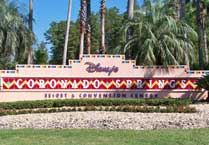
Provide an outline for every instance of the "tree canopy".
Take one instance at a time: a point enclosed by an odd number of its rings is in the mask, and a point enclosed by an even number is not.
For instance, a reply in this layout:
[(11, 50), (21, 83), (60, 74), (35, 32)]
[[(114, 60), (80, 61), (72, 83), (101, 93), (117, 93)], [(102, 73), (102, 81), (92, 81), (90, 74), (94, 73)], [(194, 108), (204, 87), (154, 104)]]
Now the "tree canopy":
[(27, 49), (34, 40), (34, 35), (27, 27), (25, 21), (25, 16), (24, 16), (18, 11), (18, 7), (13, 3), (6, 1), (1, 0), (0, 3), (0, 58), (1, 68), (8, 68), (10, 65), (8, 65), (15, 62), (20, 63), (25, 63), (27, 51), (29, 51)]
[[(124, 15), (119, 13), (119, 9), (115, 7), (109, 9), (107, 9), (106, 14), (105, 29), (106, 35), (106, 41), (107, 53), (114, 53), (114, 50), (115, 46), (119, 45), (122, 38), (121, 33), (121, 28), (123, 25), (123, 19)], [(66, 21), (61, 21), (59, 22), (52, 22), (49, 29), (48, 30), (45, 34), (48, 43), (52, 44), (51, 49), (50, 47), (51, 53), (50, 51), (51, 55), (50, 63), (57, 64), (61, 64), (62, 60), (63, 52), (62, 48), (64, 47), (64, 40), (66, 25)], [(80, 38), (78, 34), (80, 33), (80, 25), (79, 20), (78, 18), (75, 22), (71, 22), (70, 34), (69, 37), (68, 54), (67, 58), (70, 59), (78, 59), (79, 53), (79, 40)], [(100, 30), (100, 21), (99, 23), (100, 18), (99, 13), (93, 13), (92, 11), (91, 18), (91, 33), (92, 31), (91, 40), (91, 53), (99, 53), (100, 41), (101, 37)], [(84, 53), (87, 53), (87, 49), (85, 47)]]
[[(196, 32), (188, 25), (182, 21), (176, 21), (173, 17), (166, 14), (163, 9), (163, 5), (159, 6), (157, 2), (153, 4), (148, 4), (143, 6), (137, 13), (137, 17), (132, 21), (128, 21), (124, 27), (124, 31), (125, 31), (122, 45), (118, 49), (120, 53), (126, 53), (130, 48), (134, 47), (132, 55), (132, 59), (137, 59), (138, 64), (145, 65), (171, 65), (188, 64), (193, 61), (194, 53), (194, 44), (191, 39), (197, 38)], [(126, 42), (126, 37), (127, 31), (131, 26), (133, 30), (133, 38)]]
[[(202, 69), (208, 67), (208, 45), (209, 21), (208, 17), (209, 7), (209, 0), (144, 0), (143, 5), (138, 5), (135, 0), (126, 0), (128, 12), (120, 13), (119, 9), (115, 7), (105, 9), (105, 41), (106, 53), (110, 54), (114, 54), (118, 53), (123, 54), (131, 54), (127, 59), (135, 59), (139, 65), (172, 65), (187, 64), (194, 68), (198, 68)], [(29, 29), (27, 24), (28, 16), (25, 16), (18, 11), (18, 6), (10, 1), (0, 0), (0, 68), (9, 69), (16, 63), (26, 63), (27, 61), (28, 48), (31, 48), (31, 44), (34, 44), (35, 38), (34, 34)], [(58, 22), (51, 22), (49, 29), (45, 33), (46, 42), (37, 45), (33, 45), (34, 51), (34, 63), (39, 63), (62, 64), (65, 33), (66, 29), (66, 21), (64, 20)], [(100, 12), (90, 12), (88, 8), (88, 15), (91, 19), (87, 22), (91, 24), (91, 51), (92, 54), (100, 53), (101, 36), (101, 29)], [(67, 59), (79, 59), (80, 35), (80, 18), (77, 19), (71, 22), (68, 47)], [(89, 37), (85, 37), (90, 34), (85, 31), (84, 44), (84, 53), (89, 53)], [(48, 43), (49, 49), (45, 48), (44, 43)]]

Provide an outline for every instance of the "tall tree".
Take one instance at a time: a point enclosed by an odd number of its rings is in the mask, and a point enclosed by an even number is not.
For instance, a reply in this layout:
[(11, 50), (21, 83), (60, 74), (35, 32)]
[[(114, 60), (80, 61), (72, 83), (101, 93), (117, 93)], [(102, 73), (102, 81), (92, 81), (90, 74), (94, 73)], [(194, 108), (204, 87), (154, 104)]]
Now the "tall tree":
[(90, 54), (91, 52), (91, 0), (87, 0), (87, 15), (86, 30), (86, 43), (87, 41), (86, 45), (87, 49), (87, 53)]
[[(139, 10), (137, 16), (136, 20), (133, 22), (128, 22), (124, 29), (126, 33), (129, 27), (133, 27), (134, 33), (133, 38), (126, 43), (125, 43), (124, 47), (121, 47), (120, 52), (127, 52), (131, 45), (135, 48), (134, 56), (136, 59), (138, 64), (145, 65), (170, 65), (189, 64), (190, 60), (192, 60), (194, 53), (194, 45), (190, 38), (196, 37), (196, 32), (189, 26), (185, 23), (180, 21), (177, 22), (174, 18), (165, 14), (162, 8), (153, 4), (150, 10), (149, 6), (145, 13)], [(186, 34), (188, 36), (186, 40), (184, 36)], [(143, 9), (147, 9), (144, 6)], [(126, 36), (123, 37), (126, 38)]]
[(208, 24), (206, 22), (207, 18), (207, 14), (203, 16), (203, 35), (204, 43), (205, 57), (205, 63), (208, 64), (209, 60), (208, 51), (208, 47), (207, 42), (208, 44), (207, 37), (207, 29), (206, 31), (207, 27), (206, 25)]
[(122, 36), (121, 27), (122, 29), (123, 25), (127, 19), (125, 19), (125, 15), (120, 13), (119, 9), (115, 7), (114, 7), (106, 10), (105, 29), (105, 40), (106, 44), (105, 44), (107, 49), (107, 53), (109, 54), (113, 53), (117, 46), (120, 45), (120, 41), (121, 42), (123, 37)]
[(174, 0), (173, 3), (175, 4), (173, 4), (175, 12), (175, 16), (174, 16), (176, 21), (179, 21), (181, 16), (180, 17), (181, 11), (181, 6), (180, 8), (181, 4), (180, 6), (180, 0)]
[[(33, 30), (33, 0), (29, 0), (29, 28), (32, 32)], [(29, 47), (28, 56), (28, 64), (32, 64), (33, 61), (32, 56), (33, 58), (32, 54), (33, 52), (32, 47), (32, 43), (31, 41), (31, 46)]]
[(134, 15), (134, 6), (135, 0), (128, 0), (128, 19), (131, 20), (133, 19)]
[(199, 59), (199, 69), (202, 69), (204, 66), (204, 64), (208, 64), (208, 49), (207, 42), (208, 44), (207, 35), (207, 26), (208, 22), (207, 21), (209, 6), (209, 1), (207, 0), (199, 0), (201, 1), (195, 0), (187, 0), (187, 7), (189, 8), (187, 12), (188, 17), (187, 22), (189, 24), (193, 26), (198, 33), (198, 39), (197, 43), (198, 53), (197, 52)]
[(105, 38), (105, 20), (106, 6), (106, 0), (101, 0), (101, 7), (100, 11), (101, 15), (101, 42), (100, 51), (99, 49), (100, 54), (105, 54), (106, 53)]
[[(51, 44), (50, 51), (51, 56), (50, 57), (49, 63), (52, 64), (62, 64), (63, 58), (63, 49), (59, 49), (64, 47), (64, 44), (65, 40), (64, 40), (66, 29), (66, 21), (62, 21), (58, 22), (52, 22), (50, 25), (50, 27), (45, 34), (45, 39), (46, 37), (47, 42)], [(78, 34), (80, 33), (80, 21), (78, 20), (75, 22), (71, 22), (71, 37), (69, 37), (68, 53), (67, 58), (68, 59), (78, 59), (79, 53), (79, 44), (80, 39)]]
[(87, 8), (87, 4), (86, 0), (81, 0), (81, 4), (80, 19), (80, 52), (79, 57), (81, 58), (83, 56), (84, 52), (84, 38), (85, 32), (86, 22)]
[(30, 45), (34, 40), (34, 34), (28, 29), (27, 25), (24, 20), (26, 17), (18, 11), (18, 6), (13, 3), (12, 5), (9, 1), (0, 1), (0, 20), (1, 18), (0, 25), (0, 60), (1, 68), (7, 69), (10, 68), (11, 64), (16, 62), (21, 63), (26, 63), (27, 59), (28, 49)]
[(183, 20), (185, 19), (186, 14), (186, 10), (185, 3), (186, 5), (186, 0), (164, 0), (164, 4), (166, 4), (165, 7), (167, 10), (166, 9), (168, 15), (170, 12), (169, 10), (171, 10), (172, 15), (173, 15), (176, 21)]
[(184, 21), (185, 21), (186, 13), (186, 0), (180, 0), (180, 19)]
[(204, 67), (203, 50), (202, 49), (202, 42), (203, 26), (203, 20), (202, 15), (201, 13), (203, 8), (203, 4), (201, 0), (197, 0), (197, 17), (198, 33), (198, 43), (199, 59), (199, 63), (200, 69), (203, 69)]
[[(132, 20), (134, 16), (134, 1), (136, 0), (128, 0), (128, 20)], [(127, 32), (127, 41), (131, 40), (131, 39), (133, 36), (133, 30), (130, 26)], [(129, 59), (131, 59), (132, 51), (131, 47), (127, 52), (126, 54), (126, 58)]]
[(151, 10), (152, 3), (151, 0), (144, 0), (144, 2), (142, 8), (142, 9), (145, 14), (145, 15), (149, 15), (149, 13)]
[(66, 31), (65, 36), (65, 43), (64, 47), (63, 60), (63, 65), (66, 65), (67, 54), (68, 42), (70, 27), (71, 15), (72, 1), (73, 0), (69, 0), (68, 12), (67, 23)]
[(41, 43), (37, 45), (37, 49), (35, 49), (34, 54), (34, 64), (47, 64), (48, 62), (48, 54), (46, 46), (44, 42), (41, 42)]
[(205, 58), (205, 62), (207, 65), (209, 60), (208, 53), (208, 48), (207, 41), (208, 43), (207, 38), (207, 29), (206, 31), (207, 27), (207, 20), (209, 8), (209, 0), (203, 0), (203, 8), (201, 13), (202, 15), (202, 20), (203, 34), (204, 46)]

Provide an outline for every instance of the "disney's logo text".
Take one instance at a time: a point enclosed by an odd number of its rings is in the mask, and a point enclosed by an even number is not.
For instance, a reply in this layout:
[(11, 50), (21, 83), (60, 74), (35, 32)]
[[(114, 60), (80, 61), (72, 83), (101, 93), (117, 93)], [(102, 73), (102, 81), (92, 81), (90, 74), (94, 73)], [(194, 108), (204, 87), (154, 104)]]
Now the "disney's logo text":
[(86, 71), (90, 73), (99, 72), (105, 72), (109, 74), (107, 75), (112, 75), (110, 74), (114, 72), (115, 73), (117, 73), (119, 70), (119, 68), (115, 66), (109, 67), (104, 67), (100, 65), (102, 64), (99, 63), (95, 64), (91, 62), (87, 62), (84, 64), (89, 66), (86, 68)]

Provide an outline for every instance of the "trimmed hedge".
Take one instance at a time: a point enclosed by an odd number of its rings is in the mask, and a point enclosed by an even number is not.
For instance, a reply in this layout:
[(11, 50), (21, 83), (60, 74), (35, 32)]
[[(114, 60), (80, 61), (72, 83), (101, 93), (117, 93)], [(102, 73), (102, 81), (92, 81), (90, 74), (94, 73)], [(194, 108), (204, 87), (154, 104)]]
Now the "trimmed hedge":
[(126, 112), (134, 112), (151, 113), (155, 112), (162, 113), (195, 113), (196, 111), (196, 109), (192, 107), (186, 106), (170, 106), (162, 107), (156, 106), (158, 107), (151, 106), (153, 107), (143, 106), (131, 106), (127, 105), (125, 106), (87, 106), (77, 107), (61, 108), (48, 108), (30, 109), (11, 110), (0, 110), (0, 116), (11, 115), (23, 114), (36, 113), (47, 113), (62, 112), (66, 112), (85, 111), (109, 111)]
[(192, 103), (192, 100), (190, 99), (66, 99), (62, 100), (51, 100), (31, 101), (12, 102), (8, 103), (0, 103), (0, 110), (26, 109), (45, 108), (65, 107), (82, 106), (123, 106), (127, 105), (138, 106), (175, 106), (183, 106), (188, 105)]

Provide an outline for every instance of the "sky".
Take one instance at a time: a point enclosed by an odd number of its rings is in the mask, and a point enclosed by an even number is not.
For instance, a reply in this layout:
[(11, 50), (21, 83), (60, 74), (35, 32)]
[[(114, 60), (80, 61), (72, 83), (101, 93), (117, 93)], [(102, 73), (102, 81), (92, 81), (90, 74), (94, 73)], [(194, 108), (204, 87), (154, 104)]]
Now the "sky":
[[(58, 22), (62, 20), (66, 20), (67, 16), (68, 6), (68, 0), (33, 0), (34, 4), (33, 8), (34, 10), (34, 30), (33, 30), (36, 35), (38, 42), (45, 41), (44, 34), (49, 28), (50, 27), (50, 23), (54, 21)], [(121, 13), (126, 11), (127, 5), (127, 0), (107, 0), (106, 3), (108, 8), (116, 6), (120, 11)], [(80, 7), (80, 0), (72, 0), (72, 10), (71, 19), (75, 21), (78, 17), (78, 15)], [(29, 0), (19, 0), (20, 2), (21, 8), (21, 12), (25, 13), (26, 15), (28, 12), (28, 6)], [(100, 0), (91, 0), (91, 3), (92, 11), (96, 12), (99, 11), (100, 5)], [(141, 4), (143, 0), (137, 0), (139, 4)]]

